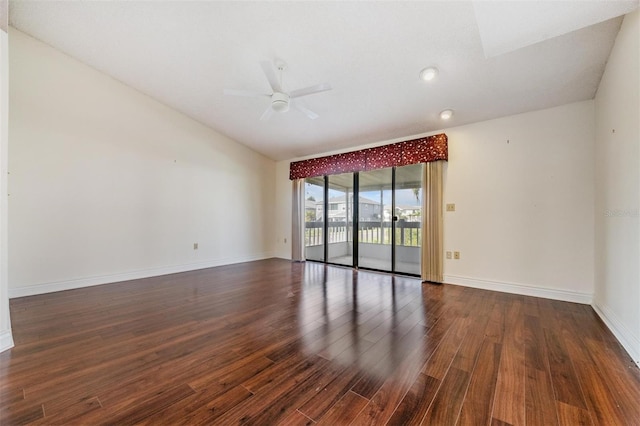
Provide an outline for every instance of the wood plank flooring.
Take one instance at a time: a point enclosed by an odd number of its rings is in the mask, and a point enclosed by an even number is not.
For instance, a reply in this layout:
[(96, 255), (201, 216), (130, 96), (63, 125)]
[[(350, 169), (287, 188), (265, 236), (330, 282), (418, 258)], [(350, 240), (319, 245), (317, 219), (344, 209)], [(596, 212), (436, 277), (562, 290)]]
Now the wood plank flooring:
[(422, 284), (419, 280), (329, 266), (273, 259), (11, 300), (11, 313), (16, 347), (0, 355), (0, 425), (39, 424), (121, 424), (386, 425), (640, 425), (640, 371), (589, 306), (446, 285)]

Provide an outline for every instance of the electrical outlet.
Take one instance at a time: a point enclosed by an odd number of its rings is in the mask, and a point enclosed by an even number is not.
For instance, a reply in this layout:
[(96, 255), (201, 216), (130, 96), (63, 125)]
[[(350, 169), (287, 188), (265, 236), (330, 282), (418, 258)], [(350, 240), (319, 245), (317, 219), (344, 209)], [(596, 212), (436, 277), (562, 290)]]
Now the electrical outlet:
[(455, 251), (454, 254), (454, 259), (459, 260), (460, 258), (460, 253), (459, 251)]
[(452, 252), (450, 251), (446, 251), (446, 259), (452, 259)]
[(455, 204), (453, 203), (448, 203), (450, 204), (446, 204), (446, 211), (450, 212), (454, 212), (455, 210)]
[(198, 243), (194, 243), (193, 245), (193, 249), (196, 250), (198, 249)]

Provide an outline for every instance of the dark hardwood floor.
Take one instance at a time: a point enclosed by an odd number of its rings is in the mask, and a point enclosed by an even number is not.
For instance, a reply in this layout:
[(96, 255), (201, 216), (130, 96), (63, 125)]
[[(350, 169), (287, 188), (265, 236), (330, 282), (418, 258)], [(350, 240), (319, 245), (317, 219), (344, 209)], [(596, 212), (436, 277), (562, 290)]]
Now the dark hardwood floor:
[(155, 424), (356, 425), (369, 424), (382, 425), (640, 425), (640, 371), (589, 306), (446, 285), (421, 284), (420, 280), (308, 263), (303, 264), (274, 259), (11, 300), (15, 348), (0, 354), (0, 424)]

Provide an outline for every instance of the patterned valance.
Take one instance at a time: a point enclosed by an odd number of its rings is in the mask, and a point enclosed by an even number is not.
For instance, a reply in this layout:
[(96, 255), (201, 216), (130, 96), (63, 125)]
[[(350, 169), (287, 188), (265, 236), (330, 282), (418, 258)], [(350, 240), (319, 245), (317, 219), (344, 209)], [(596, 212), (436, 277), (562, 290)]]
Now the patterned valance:
[(362, 171), (398, 166), (402, 166), (448, 159), (448, 139), (445, 133), (412, 140), (356, 151), (294, 162), (290, 166), (290, 180), (319, 176)]

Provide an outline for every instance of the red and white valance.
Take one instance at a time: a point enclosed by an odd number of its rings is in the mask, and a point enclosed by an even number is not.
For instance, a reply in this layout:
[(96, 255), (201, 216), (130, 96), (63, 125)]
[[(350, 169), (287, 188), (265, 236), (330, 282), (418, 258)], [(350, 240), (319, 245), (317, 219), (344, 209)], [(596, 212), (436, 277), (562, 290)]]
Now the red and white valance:
[(294, 162), (290, 166), (290, 180), (336, 174), (371, 170), (396, 166), (403, 166), (413, 164), (430, 162), (440, 160), (448, 160), (448, 139), (445, 133), (422, 138), (356, 151)]

